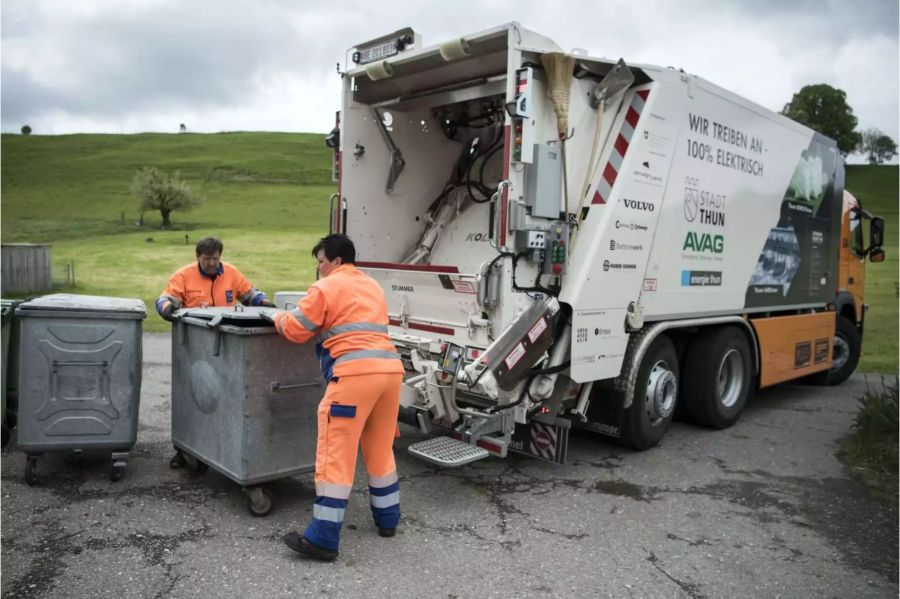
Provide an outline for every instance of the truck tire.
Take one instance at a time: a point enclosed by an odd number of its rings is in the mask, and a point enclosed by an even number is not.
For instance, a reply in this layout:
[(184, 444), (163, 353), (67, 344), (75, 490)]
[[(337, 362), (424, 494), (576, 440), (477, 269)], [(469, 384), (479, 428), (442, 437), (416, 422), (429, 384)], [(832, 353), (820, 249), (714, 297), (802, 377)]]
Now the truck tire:
[(691, 346), (688, 352), (683, 373), (682, 400), (683, 407), (689, 419), (697, 424), (718, 429), (724, 429), (734, 424), (739, 418), (750, 396), (753, 386), (753, 365), (750, 345), (746, 335), (733, 326), (715, 328), (702, 334)]
[(861, 335), (854, 322), (843, 316), (838, 316), (836, 320), (836, 327), (832, 360), (832, 366), (828, 373), (828, 385), (836, 385), (843, 383), (856, 370), (861, 352)]
[(664, 436), (672, 420), (679, 391), (679, 372), (677, 356), (673, 343), (667, 336), (661, 335), (652, 342), (645, 355), (638, 370), (631, 406), (624, 412), (622, 428), (619, 441), (624, 445), (640, 451), (655, 447)]

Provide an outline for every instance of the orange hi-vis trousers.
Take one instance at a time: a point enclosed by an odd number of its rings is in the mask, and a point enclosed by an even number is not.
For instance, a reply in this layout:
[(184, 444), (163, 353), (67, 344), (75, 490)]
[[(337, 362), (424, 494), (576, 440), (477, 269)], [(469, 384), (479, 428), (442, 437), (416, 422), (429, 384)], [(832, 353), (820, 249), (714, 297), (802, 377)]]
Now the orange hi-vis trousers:
[(306, 539), (315, 544), (333, 550), (338, 550), (341, 529), (354, 478), (359, 445), (361, 445), (368, 478), (370, 502), (375, 524), (380, 528), (396, 528), (399, 520), (399, 486), (393, 449), (403, 375), (398, 373), (373, 373), (337, 377), (328, 384), (326, 392), (318, 407), (318, 434), (315, 477), (316, 491), (312, 520), (305, 532)]

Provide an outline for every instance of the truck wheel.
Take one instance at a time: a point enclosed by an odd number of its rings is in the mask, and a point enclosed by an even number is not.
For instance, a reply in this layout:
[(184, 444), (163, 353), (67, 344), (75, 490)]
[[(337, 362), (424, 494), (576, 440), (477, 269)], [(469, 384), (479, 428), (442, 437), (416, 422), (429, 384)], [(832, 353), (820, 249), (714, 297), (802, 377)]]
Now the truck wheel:
[(639, 368), (631, 405), (624, 413), (620, 440), (622, 444), (637, 450), (645, 450), (657, 445), (665, 434), (672, 420), (679, 389), (677, 355), (673, 344), (667, 336), (661, 334), (651, 344)]
[(700, 336), (692, 345), (688, 353), (683, 374), (683, 406), (689, 418), (695, 423), (718, 429), (728, 428), (738, 420), (751, 393), (753, 373), (751, 350), (747, 337), (737, 328), (729, 326), (714, 329)]
[(835, 385), (841, 384), (854, 372), (859, 360), (861, 352), (861, 335), (855, 324), (847, 318), (838, 315), (836, 322), (836, 328), (831, 368), (828, 372), (828, 385)]

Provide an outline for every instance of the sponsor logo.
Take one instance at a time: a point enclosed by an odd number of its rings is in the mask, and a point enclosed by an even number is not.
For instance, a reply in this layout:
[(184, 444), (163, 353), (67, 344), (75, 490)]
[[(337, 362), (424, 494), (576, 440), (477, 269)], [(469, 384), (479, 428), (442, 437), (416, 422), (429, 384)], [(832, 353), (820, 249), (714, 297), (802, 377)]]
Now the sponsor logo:
[(655, 292), (657, 289), (657, 279), (653, 278), (644, 279), (643, 286), (643, 291), (648, 292)]
[(409, 285), (400, 285), (392, 284), (391, 287), (392, 291), (405, 292), (414, 292), (414, 287)]
[(703, 191), (693, 188), (685, 188), (684, 205), (684, 216), (687, 221), (717, 226), (725, 226), (725, 215), (724, 211), (726, 196), (703, 190)]
[(770, 286), (752, 286), (751, 291), (756, 295), (764, 295), (771, 294), (782, 293), (782, 287)]
[(489, 237), (487, 233), (469, 233), (465, 239), (466, 242), (484, 242), (489, 241)]
[(693, 231), (689, 231), (686, 236), (684, 241), (682, 250), (703, 253), (710, 253), (719, 254), (723, 253), (724, 247), (724, 235), (713, 235), (706, 233), (698, 233)]
[(722, 286), (722, 273), (719, 271), (695, 271), (683, 270), (681, 274), (681, 286)]
[[(638, 182), (645, 182), (657, 185), (662, 183), (662, 177), (658, 175), (653, 175), (653, 174), (637, 170), (632, 172), (636, 179), (644, 180)], [(644, 166), (649, 169), (649, 163), (645, 162)]]
[(634, 210), (642, 211), (647, 212), (653, 212), (655, 209), (655, 205), (650, 202), (636, 200), (630, 199), (623, 199), (621, 200), (625, 207)]
[(620, 435), (619, 428), (608, 424), (595, 422), (591, 422), (584, 426), (585, 429), (599, 433), (615, 437), (619, 437)]
[(595, 328), (594, 333), (596, 334), (594, 335), (599, 335), (606, 336), (611, 334), (611, 329), (605, 328)]
[(231, 289), (225, 291), (225, 297), (227, 302), (232, 302), (233, 300), (233, 290), (229, 290)]
[(789, 209), (797, 212), (801, 212), (809, 215), (813, 215), (813, 209), (811, 206), (804, 204), (795, 202), (787, 201), (786, 203)]
[(603, 271), (616, 270), (636, 270), (637, 266), (636, 264), (613, 263), (606, 259), (603, 264)]
[(648, 226), (635, 223), (628, 223), (616, 220), (615, 225), (615, 229), (625, 229), (635, 231), (644, 231), (648, 230)]
[(610, 240), (610, 251), (614, 251), (618, 250), (621, 251), (639, 251), (643, 250), (643, 246), (618, 242), (614, 240)]

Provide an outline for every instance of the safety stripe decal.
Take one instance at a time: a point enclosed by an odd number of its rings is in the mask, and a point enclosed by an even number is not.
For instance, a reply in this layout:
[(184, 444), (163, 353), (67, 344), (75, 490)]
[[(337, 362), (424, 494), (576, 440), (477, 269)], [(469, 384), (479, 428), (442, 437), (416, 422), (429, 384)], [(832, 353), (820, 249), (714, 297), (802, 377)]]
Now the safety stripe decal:
[(623, 160), (629, 146), (643, 109), (649, 96), (650, 90), (645, 89), (636, 92), (633, 96), (620, 131), (617, 135), (607, 163), (604, 168), (592, 199), (592, 204), (605, 204), (610, 195), (612, 187), (615, 182)]

